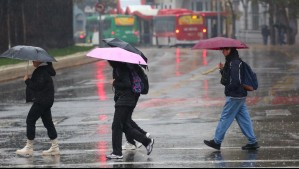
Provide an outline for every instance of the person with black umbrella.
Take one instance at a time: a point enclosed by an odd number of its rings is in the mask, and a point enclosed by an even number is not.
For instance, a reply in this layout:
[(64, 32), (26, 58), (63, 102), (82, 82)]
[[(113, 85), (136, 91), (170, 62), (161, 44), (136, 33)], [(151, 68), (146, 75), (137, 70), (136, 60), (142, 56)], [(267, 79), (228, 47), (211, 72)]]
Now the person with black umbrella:
[(113, 86), (115, 89), (114, 102), (115, 100), (115, 112), (112, 127), (112, 140), (113, 152), (106, 157), (109, 159), (123, 159), (122, 148), (122, 136), (123, 132), (131, 138), (141, 143), (145, 146), (147, 151), (147, 155), (150, 155), (153, 149), (154, 139), (149, 138), (143, 133), (142, 133), (132, 125), (132, 114), (135, 108), (139, 98), (141, 95), (132, 91), (131, 73), (136, 65), (125, 63), (113, 61), (108, 61), (113, 69), (113, 80), (114, 78)]
[(56, 73), (51, 62), (47, 62), (33, 61), (33, 64), (36, 68), (33, 73), (31, 78), (27, 75), (25, 75), (24, 80), (27, 87), (26, 90), (26, 102), (34, 102), (29, 112), (26, 120), (27, 128), (27, 142), (26, 146), (22, 149), (16, 151), (16, 154), (21, 155), (29, 155), (29, 156), (33, 155), (33, 142), (35, 138), (36, 125), (36, 121), (41, 118), (46, 129), (47, 129), (49, 138), (51, 139), (52, 145), (50, 149), (46, 151), (43, 151), (42, 155), (59, 155), (60, 153), (57, 137), (57, 132), (54, 125), (52, 118), (51, 108), (54, 102), (54, 86), (53, 81), (51, 76), (55, 76)]

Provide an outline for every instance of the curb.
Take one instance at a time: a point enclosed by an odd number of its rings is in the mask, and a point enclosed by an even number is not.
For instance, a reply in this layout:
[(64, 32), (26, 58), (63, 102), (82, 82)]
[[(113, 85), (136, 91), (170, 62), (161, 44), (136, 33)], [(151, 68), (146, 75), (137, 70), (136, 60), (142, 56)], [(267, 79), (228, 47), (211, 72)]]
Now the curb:
[[(85, 55), (89, 52), (81, 52), (79, 53), (78, 53), (62, 57), (59, 57), (55, 59), (59, 62), (53, 63), (53, 65), (56, 70), (73, 67), (81, 65), (96, 62), (100, 60), (88, 57)], [(1, 66), (0, 69), (0, 83), (9, 81), (14, 80), (19, 78), (23, 78), (26, 73), (27, 62), (25, 60), (24, 63), (20, 63), (15, 65)], [(34, 69), (31, 62), (28, 70), (29, 74), (33, 72)]]

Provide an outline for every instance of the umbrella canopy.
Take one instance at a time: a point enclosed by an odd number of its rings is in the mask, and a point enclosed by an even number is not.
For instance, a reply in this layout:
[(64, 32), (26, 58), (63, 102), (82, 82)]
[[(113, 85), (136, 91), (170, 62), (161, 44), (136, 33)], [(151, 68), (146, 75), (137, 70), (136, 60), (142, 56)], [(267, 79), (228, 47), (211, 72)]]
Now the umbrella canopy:
[(45, 50), (39, 47), (29, 46), (24, 46), (20, 45), (11, 48), (2, 54), (0, 56), (1, 57), (13, 59), (26, 60), (36, 61), (45, 62), (56, 62), (55, 58), (54, 58), (48, 54)]
[(115, 47), (111, 48), (96, 48), (90, 51), (87, 55), (87, 56), (100, 59), (108, 60), (134, 64), (143, 65), (147, 65), (147, 64), (140, 55), (128, 51), (118, 47)]
[(143, 53), (132, 45), (128, 43), (117, 38), (106, 38), (108, 39), (103, 39), (103, 43), (104, 41), (108, 46), (113, 47), (118, 47), (123, 49), (137, 54), (141, 56), (146, 63), (148, 62), (148, 60)]
[(230, 38), (220, 37), (217, 37), (208, 39), (202, 40), (201, 40), (191, 49), (203, 49), (216, 50), (220, 50), (222, 48), (233, 47), (239, 49), (245, 49), (250, 48), (247, 45), (239, 40), (234, 39)]

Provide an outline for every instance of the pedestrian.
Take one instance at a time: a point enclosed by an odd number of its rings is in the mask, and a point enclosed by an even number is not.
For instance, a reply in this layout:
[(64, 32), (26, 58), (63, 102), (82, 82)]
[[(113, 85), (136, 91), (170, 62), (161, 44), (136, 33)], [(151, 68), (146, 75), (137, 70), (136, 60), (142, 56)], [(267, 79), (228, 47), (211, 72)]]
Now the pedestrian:
[(125, 63), (112, 61), (108, 61), (113, 69), (113, 86), (115, 90), (114, 100), (115, 102), (115, 110), (113, 122), (112, 127), (112, 140), (113, 152), (109, 155), (105, 156), (109, 159), (123, 159), (122, 148), (122, 136), (123, 132), (131, 138), (141, 143), (145, 146), (147, 151), (147, 155), (150, 155), (153, 149), (154, 139), (148, 138), (138, 130), (132, 126), (132, 114), (136, 106), (138, 100), (141, 94), (137, 94), (132, 91), (132, 83), (130, 78), (132, 70), (129, 69), (134, 66), (128, 66), (131, 64)]
[(268, 37), (270, 34), (270, 32), (267, 25), (265, 25), (262, 27), (262, 31), (263, 41), (264, 45), (268, 45)]
[(242, 76), (241, 68), (242, 62), (236, 49), (237, 48), (223, 48), (222, 52), (226, 59), (225, 65), (221, 64), (219, 66), (222, 77), (221, 80), (221, 84), (225, 86), (226, 102), (222, 112), (221, 117), (218, 123), (215, 134), (214, 139), (209, 141), (203, 140), (206, 145), (218, 150), (220, 150), (222, 141), (223, 141), (225, 134), (235, 118), (237, 122), (241, 129), (242, 133), (246, 136), (248, 140), (248, 144), (242, 147), (243, 150), (255, 150), (259, 148), (258, 142), (254, 133), (252, 122), (246, 105), (246, 100), (247, 92), (242, 85), (241, 78), (242, 80), (241, 74)]
[(47, 130), (49, 138), (51, 139), (52, 145), (49, 150), (41, 152), (44, 155), (59, 155), (60, 153), (57, 137), (57, 133), (52, 119), (51, 108), (54, 102), (54, 86), (53, 81), (51, 76), (55, 76), (56, 73), (51, 62), (46, 63), (35, 61), (33, 61), (33, 64), (36, 69), (34, 71), (31, 78), (27, 75), (24, 78), (27, 87), (26, 90), (26, 102), (34, 102), (29, 112), (26, 120), (27, 128), (27, 142), (26, 146), (22, 149), (16, 151), (16, 154), (21, 155), (29, 155), (29, 156), (33, 155), (33, 142), (35, 138), (36, 125), (36, 121), (41, 118), (44, 125)]

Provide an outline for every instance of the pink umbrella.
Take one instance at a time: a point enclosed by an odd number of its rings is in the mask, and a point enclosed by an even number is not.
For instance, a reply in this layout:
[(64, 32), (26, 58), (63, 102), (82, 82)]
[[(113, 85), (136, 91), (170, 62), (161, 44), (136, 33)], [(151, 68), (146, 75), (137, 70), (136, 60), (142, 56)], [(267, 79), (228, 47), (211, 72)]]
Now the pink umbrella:
[(250, 48), (247, 45), (239, 40), (228, 38), (220, 37), (216, 37), (214, 38), (207, 39), (203, 40), (201, 40), (191, 49), (203, 49), (216, 50), (220, 50), (221, 48), (232, 47), (239, 49), (245, 49)]
[(91, 51), (87, 54), (87, 56), (95, 58), (102, 59), (106, 60), (123, 62), (128, 63), (143, 65), (147, 65), (147, 64), (141, 56), (137, 54), (130, 52), (121, 48), (115, 47), (111, 48), (96, 48)]

